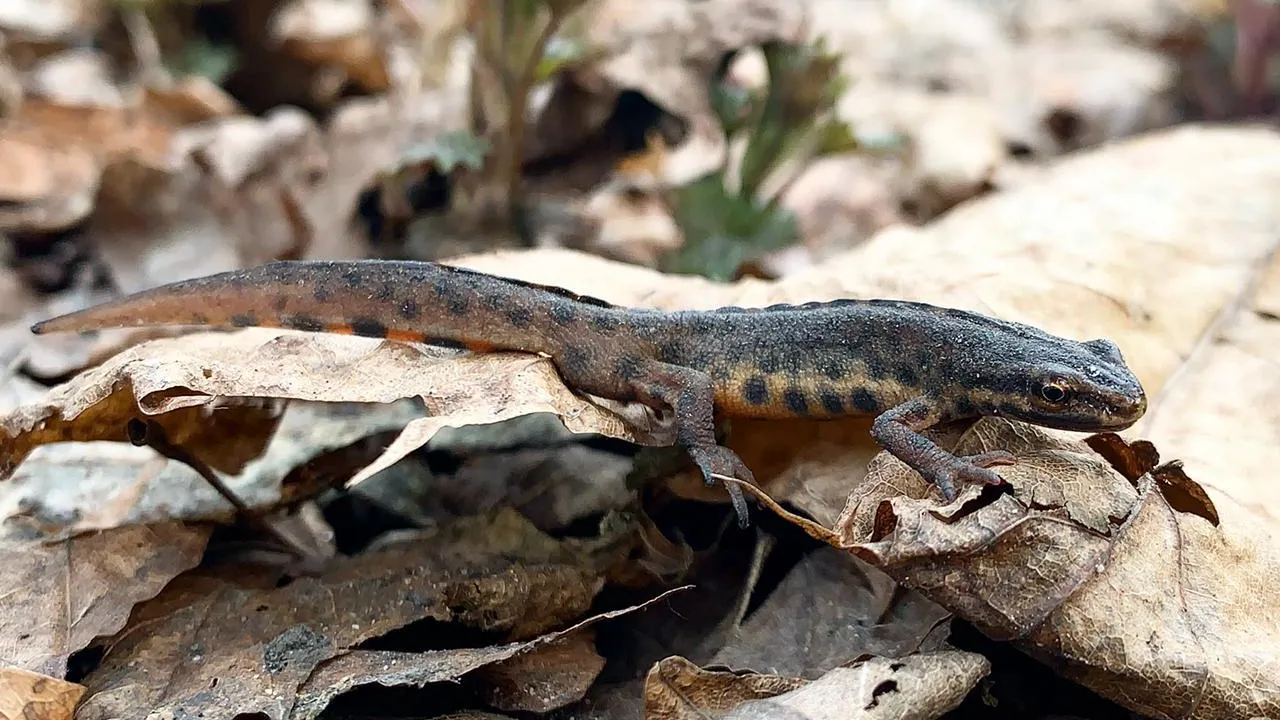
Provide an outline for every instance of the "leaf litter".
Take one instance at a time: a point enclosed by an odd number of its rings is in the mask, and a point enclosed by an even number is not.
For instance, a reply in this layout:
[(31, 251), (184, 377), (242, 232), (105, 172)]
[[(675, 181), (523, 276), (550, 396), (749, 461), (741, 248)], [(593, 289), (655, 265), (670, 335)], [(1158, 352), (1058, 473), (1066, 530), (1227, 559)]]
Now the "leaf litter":
[[(180, 714), (198, 711), (206, 717), (232, 717), (258, 711), (271, 718), (315, 717), (332, 697), (356, 685), (451, 683), (476, 670), (552, 642), (569, 633), (556, 632), (585, 615), (603, 584), (602, 569), (628, 547), (605, 537), (592, 542), (557, 541), (542, 534), (509, 510), (491, 515), (460, 520), (354, 557), (335, 560), (320, 576), (299, 578), (279, 588), (276, 573), (235, 565), (198, 570), (170, 583), (158, 597), (137, 607), (132, 627), (107, 640), (104, 662), (87, 682), (92, 694), (77, 713), (83, 718), (146, 717), (158, 711)], [(492, 642), (470, 651), (409, 652), (446, 624), (454, 624)], [(576, 651), (560, 655), (560, 660), (580, 668)]]
[[(751, 424), (735, 424), (729, 443), (744, 443), (744, 458), (760, 457), (762, 487), (794, 488), (789, 499), (821, 516), (832, 507), (810, 493), (833, 470), (843, 479), (825, 481), (850, 495), (837, 525), (838, 542), (998, 638), (1009, 638), (1049, 661), (1067, 657), (1087, 668), (1069, 675), (1128, 704), (1177, 715), (1192, 707), (1239, 707), (1244, 689), (1230, 680), (1240, 663), (1256, 663), (1248, 647), (1263, 648), (1278, 640), (1257, 631), (1211, 650), (1204, 631), (1197, 628), (1206, 607), (1149, 608), (1149, 626), (1170, 633), (1167, 646), (1181, 659), (1107, 652), (1094, 638), (1104, 631), (1122, 638), (1133, 634), (1133, 619), (1113, 614), (1117, 579), (1134, 580), (1130, 594), (1150, 585), (1149, 572), (1119, 571), (1122, 557), (1161, 557), (1141, 550), (1181, 546), (1184, 562), (1198, 551), (1211, 553), (1195, 564), (1218, 567), (1213, 552), (1232, 551), (1232, 567), (1257, 566), (1245, 597), (1265, 597), (1276, 566), (1264, 543), (1246, 557), (1231, 549), (1251, 546), (1243, 539), (1208, 545), (1184, 524), (1203, 521), (1173, 511), (1151, 482), (1130, 484), (1083, 443), (1052, 440), (1048, 433), (1007, 422), (983, 421), (960, 440), (976, 449), (1013, 448), (1023, 462), (1003, 473), (1016, 491), (987, 501), (973, 488), (951, 509), (937, 507), (919, 478), (873, 448), (859, 423), (796, 424), (793, 436), (783, 427), (753, 435)], [(458, 356), (376, 341), (248, 330), (231, 333), (203, 333), (142, 344), (69, 381), (41, 405), (24, 407), (6, 418), (7, 442), (15, 459), (36, 445), (68, 439), (119, 439), (123, 422), (140, 411), (191, 429), (183, 442), (199, 449), (200, 432), (216, 438), (198, 410), (222, 397), (377, 403), (418, 396), (432, 414), (409, 423), (383, 456), (354, 478), (368, 477), (427, 443), (439, 428), (499, 420), (532, 412), (553, 412), (571, 429), (659, 444), (659, 430), (646, 436), (611, 410), (564, 389), (547, 361), (518, 355)], [(760, 303), (819, 296), (849, 282), (837, 260), (828, 278), (803, 277), (794, 284), (748, 281), (696, 294), (700, 281), (665, 277), (638, 269), (567, 273), (613, 301), (668, 307), (704, 294), (703, 306)], [(607, 263), (551, 250), (543, 263), (525, 262), (517, 275), (536, 282), (572, 263), (609, 269)], [(1171, 579), (1160, 587), (1176, 596), (1195, 589), (1185, 568), (1175, 563), (1162, 573)], [(266, 439), (263, 431), (259, 441), (238, 452), (212, 452), (226, 467), (231, 457), (241, 466)], [(1186, 682), (1187, 694), (1145, 695), (1139, 688), (1166, 686)], [(1185, 652), (1202, 657), (1198, 670), (1162, 677), (1162, 668), (1187, 668)], [(1255, 605), (1241, 604), (1263, 628), (1280, 627)], [(1258, 532), (1264, 527), (1239, 520), (1217, 532)], [(501, 262), (502, 256), (488, 255), (462, 261), (472, 267)], [(862, 481), (855, 458), (875, 456)], [(1130, 360), (1137, 368), (1150, 367), (1140, 354)], [(1087, 587), (1097, 587), (1102, 594), (1090, 603)], [(1115, 626), (1102, 624), (1099, 617), (1115, 617)], [(881, 252), (874, 242), (864, 252)]]
[[(62, 676), (70, 654), (90, 644), (110, 649), (90, 676), (82, 716), (131, 716), (160, 708), (308, 716), (374, 685), (465, 684), (491, 708), (545, 713), (605, 687), (596, 627), (558, 632), (586, 615), (611, 581), (653, 599), (653, 577), (696, 577), (711, 587), (675, 595), (631, 620), (677, 624), (666, 611), (693, 597), (704, 612), (678, 628), (690, 637), (654, 643), (644, 699), (652, 717), (804, 715), (856, 708), (863, 715), (936, 717), (957, 705), (989, 669), (980, 655), (939, 647), (950, 611), (1122, 705), (1160, 717), (1274, 715), (1278, 619), (1264, 601), (1278, 589), (1274, 503), (1267, 502), (1274, 354), (1274, 262), (1224, 330), (1214, 322), (1275, 252), (1276, 135), (1268, 130), (1186, 128), (1076, 155), (1008, 192), (962, 206), (923, 229), (889, 228), (858, 248), (781, 280), (716, 285), (557, 251), (490, 253), (451, 262), (568, 288), (624, 304), (683, 309), (879, 295), (921, 299), (1031, 322), (1063, 335), (1116, 337), (1158, 405), (1138, 432), (1154, 445), (1103, 435), (1083, 441), (995, 419), (943, 434), (960, 448), (1016, 448), (1023, 463), (1006, 471), (1008, 491), (969, 490), (952, 506), (940, 506), (929, 487), (869, 441), (866, 422), (732, 423), (729, 438), (772, 497), (822, 524), (784, 515), (834, 547), (809, 551), (783, 578), (762, 585), (774, 548), (756, 536), (666, 537), (650, 519), (611, 513), (596, 532), (600, 548), (577, 554), (491, 507), (465, 521), (440, 511), (418, 516), (426, 536), (379, 543), (312, 576), (282, 580), (277, 569), (213, 562), (199, 557), (226, 505), (204, 488), (201, 502), (165, 508), (153, 488), (189, 493), (197, 475), (142, 448), (121, 447), (129, 421), (145, 415), (201, 461), (228, 475), (262, 513), (310, 502), (325, 483), (284, 488), (284, 476), (325, 472), (302, 464), (316, 452), (346, 453), (334, 481), (370, 489), (436, 446), (442, 431), (544, 412), (576, 431), (658, 446), (671, 439), (654, 419), (570, 393), (546, 360), (516, 355), (470, 357), (371, 341), (255, 331), (196, 334), (133, 345), (172, 330), (39, 340), (35, 375), (50, 378), (98, 365), (6, 415), (2, 430), (8, 492), (3, 550), (32, 571), (5, 575), (5, 588), (50, 590), (0, 633), (0, 660)], [(193, 262), (201, 273), (293, 253), (347, 254), (354, 246), (346, 212), (371, 170), (389, 167), (395, 152), (383, 136), (460, 123), (456, 104), (434, 94), (419, 105), (358, 101), (340, 108), (323, 132), (292, 111), (247, 120), (185, 85), (145, 106), (140, 127), (121, 129), (121, 113), (28, 102), (0, 140), (5, 167), (27, 168), (0, 183), (5, 228), (63, 229), (84, 220), (118, 291), (175, 279)], [(614, 84), (639, 86), (689, 118), (707, 115), (688, 70), (717, 45), (681, 42), (688, 20), (672, 4), (643, 14), (650, 39), (602, 68)], [(350, 426), (324, 413), (292, 453), (270, 450), (290, 429), (275, 405), (418, 403), (426, 410)], [(4, 713), (66, 717), (79, 698), (75, 685), (6, 668), (0, 686)], [(370, 27), (360, 26), (349, 43), (292, 31), (286, 52), (343, 65), (357, 82), (382, 90), (386, 72), (367, 52)], [(688, 498), (724, 501), (688, 470), (643, 496), (650, 513), (674, 512)], [(471, 647), (445, 648), (412, 637), (423, 618), (476, 631)], [(119, 486), (105, 496), (88, 486), (65, 513), (40, 490), (66, 480)], [(711, 26), (718, 34), (757, 38), (767, 2)], [(700, 123), (670, 167), (700, 168), (698, 151), (722, 142)], [(983, 162), (958, 185), (944, 182), (948, 204), (985, 182)], [(615, 3), (602, 15), (604, 28), (628, 26), (635, 12)], [(546, 520), (561, 530), (592, 515), (587, 504)], [(796, 34), (798, 13), (788, 6), (771, 33)], [(207, 661), (232, 669), (209, 696)], [(624, 498), (615, 492), (599, 498), (596, 512), (614, 513)], [(536, 592), (572, 594), (566, 605), (534, 603)], [(156, 200), (138, 232), (127, 213)], [(1180, 377), (1189, 355), (1204, 347), (1204, 363)], [(50, 598), (76, 610), (51, 623)], [(395, 582), (424, 577), (419, 598)], [(729, 563), (720, 554), (736, 541), (749, 546)], [(49, 586), (50, 567), (74, 581)], [(387, 436), (372, 453), (357, 440)], [(379, 625), (382, 607), (404, 613)], [(497, 621), (467, 604), (500, 609)], [(1160, 464), (1157, 447), (1183, 461)], [(914, 589), (898, 596), (886, 577)]]

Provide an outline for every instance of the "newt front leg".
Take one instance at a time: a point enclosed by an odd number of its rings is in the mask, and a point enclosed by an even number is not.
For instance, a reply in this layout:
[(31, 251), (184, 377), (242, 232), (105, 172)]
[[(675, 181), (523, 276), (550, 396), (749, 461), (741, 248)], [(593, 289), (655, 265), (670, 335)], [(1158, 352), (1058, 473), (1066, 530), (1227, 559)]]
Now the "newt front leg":
[(873, 438), (892, 454), (921, 474), (925, 479), (938, 487), (948, 503), (956, 499), (958, 482), (975, 482), (990, 485), (1003, 484), (1004, 480), (990, 468), (1015, 464), (1017, 459), (1007, 451), (992, 451), (970, 456), (956, 457), (919, 433), (944, 419), (937, 403), (926, 397), (920, 397), (897, 406), (879, 415), (873, 423), (871, 431)]

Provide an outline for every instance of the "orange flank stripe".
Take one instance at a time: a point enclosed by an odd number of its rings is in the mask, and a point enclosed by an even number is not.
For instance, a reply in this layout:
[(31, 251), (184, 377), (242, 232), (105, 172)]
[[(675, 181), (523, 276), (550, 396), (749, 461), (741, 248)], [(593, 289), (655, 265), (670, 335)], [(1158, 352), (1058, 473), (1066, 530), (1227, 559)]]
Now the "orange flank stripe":
[(480, 341), (469, 341), (463, 343), (464, 347), (469, 351), (480, 354), (483, 353), (490, 353), (496, 350), (497, 346), (491, 343)]
[(336, 334), (350, 335), (354, 334), (354, 328), (348, 324), (327, 324), (325, 327), (325, 332)]
[(419, 332), (394, 329), (389, 329), (386, 333), (386, 339), (394, 341), (414, 343), (421, 343), (425, 340), (425, 335)]

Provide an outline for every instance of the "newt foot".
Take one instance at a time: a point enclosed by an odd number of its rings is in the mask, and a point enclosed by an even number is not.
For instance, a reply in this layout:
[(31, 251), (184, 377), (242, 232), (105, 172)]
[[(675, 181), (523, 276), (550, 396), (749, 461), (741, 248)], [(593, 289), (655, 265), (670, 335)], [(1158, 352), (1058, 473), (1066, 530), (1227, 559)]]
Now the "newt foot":
[[(754, 475), (736, 453), (724, 446), (714, 445), (688, 449), (690, 457), (699, 468), (707, 485), (715, 485), (716, 476), (727, 476), (755, 485)], [(749, 512), (744, 493), (740, 487), (731, 483), (724, 483), (737, 517), (739, 526), (745, 528), (749, 526)]]
[(925, 479), (937, 486), (948, 503), (954, 501), (958, 495), (957, 485), (963, 483), (975, 483), (987, 485), (1001, 485), (1006, 482), (1000, 475), (989, 468), (1016, 464), (1016, 457), (1008, 451), (990, 451), (974, 455), (956, 457), (950, 462), (941, 463), (930, 472), (924, 474)]

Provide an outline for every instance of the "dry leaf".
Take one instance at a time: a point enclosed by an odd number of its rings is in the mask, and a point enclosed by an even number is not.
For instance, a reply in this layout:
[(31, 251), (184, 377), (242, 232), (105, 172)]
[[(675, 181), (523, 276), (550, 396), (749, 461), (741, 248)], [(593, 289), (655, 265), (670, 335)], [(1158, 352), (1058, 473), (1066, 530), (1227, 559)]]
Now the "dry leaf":
[(130, 156), (103, 168), (102, 185), (87, 233), (118, 289), (127, 293), (167, 282), (304, 254), (313, 229), (302, 209), (314, 177), (326, 168), (319, 133), (310, 117), (295, 109), (279, 109), (263, 119), (234, 116), (171, 130), (173, 136), (156, 150), (166, 153), (164, 165), (135, 162)]
[[(256, 329), (231, 334), (211, 333), (154, 341), (128, 350), (52, 391), (41, 403), (24, 406), (5, 417), (0, 445), (6, 452), (5, 475), (34, 447), (51, 441), (124, 439), (124, 423), (136, 414), (155, 415), (176, 441), (208, 460), (214, 468), (234, 470), (260, 452), (268, 435), (245, 423), (254, 416), (238, 417), (229, 408), (210, 413), (200, 409), (218, 397), (271, 397), (321, 401), (384, 403), (415, 396), (423, 397), (432, 416), (412, 421), (378, 461), (358, 473), (356, 481), (368, 477), (425, 444), (441, 427), (493, 422), (533, 412), (553, 412), (572, 430), (597, 432), (626, 439), (649, 440), (662, 434), (644, 436), (626, 428), (620, 418), (565, 389), (549, 360), (515, 354), (457, 357), (446, 351), (336, 336), (270, 332)], [(216, 424), (240, 428), (240, 434), (220, 432)]]
[(1258, 268), (1261, 272), (1255, 289), (1246, 284), (1236, 306), (1227, 306), (1219, 326), (1208, 329), (1187, 370), (1170, 389), (1162, 403), (1145, 418), (1143, 432), (1167, 450), (1173, 448), (1189, 470), (1215, 497), (1226, 496), (1280, 528), (1280, 485), (1269, 480), (1280, 465), (1280, 448), (1275, 441), (1280, 433), (1280, 375), (1275, 372), (1280, 335), (1280, 254)]
[(596, 652), (594, 633), (580, 632), (554, 643), (549, 643), (478, 671), (475, 681), (484, 685), (481, 695), (487, 703), (500, 710), (546, 713), (580, 700), (605, 665), (605, 659)]
[(746, 672), (739, 673), (703, 670), (683, 657), (673, 656), (663, 660), (652, 667), (645, 681), (645, 718), (659, 718), (668, 719), (717, 717), (745, 702), (759, 698), (772, 697), (805, 685), (804, 680), (779, 676)]
[(0, 718), (7, 720), (72, 720), (77, 703), (85, 691), (84, 686), (13, 667), (0, 668)]
[[(466, 681), (473, 690), (482, 694), (499, 695), (510, 688), (488, 688), (487, 683), (505, 684), (504, 678), (485, 678), (486, 669), (494, 668), (501, 677), (504, 664), (509, 663), (517, 670), (525, 665), (520, 659), (527, 654), (537, 656), (543, 648), (554, 648), (565, 643), (576, 649), (567, 659), (578, 662), (580, 653), (594, 652), (590, 645), (591, 635), (583, 630), (602, 620), (613, 619), (662, 601), (685, 588), (676, 588), (637, 605), (592, 616), (564, 630), (547, 633), (529, 641), (478, 648), (461, 648), (412, 652), (353, 650), (324, 663), (301, 688), (292, 716), (300, 720), (317, 716), (333, 700), (349, 690), (373, 683), (389, 686), (410, 685), (421, 687), (430, 683)], [(583, 675), (581, 667), (560, 668), (571, 678)], [(583, 679), (589, 683), (600, 669), (596, 668), (587, 672), (593, 677)], [(544, 702), (552, 710), (563, 704)], [(500, 717), (481, 713), (477, 717)]]
[(89, 645), (96, 637), (113, 634), (125, 625), (134, 604), (155, 596), (174, 576), (199, 564), (210, 533), (209, 527), (171, 525), (135, 526), (78, 536), (56, 544), (7, 544), (0, 547), (0, 566), (6, 569), (0, 577), (0, 597), (4, 598), (5, 611), (0, 617), (0, 665), (16, 666), (58, 677), (65, 675), (68, 655)]
[(833, 667), (841, 665), (865, 654), (898, 657), (936, 649), (949, 630), (948, 612), (913, 591), (902, 592), (891, 578), (856, 558), (833, 548), (824, 548), (807, 555), (788, 574), (708, 663), (740, 670), (748, 669), (814, 680)]
[(920, 479), (898, 460), (882, 454), (873, 462), (866, 484), (854, 493), (835, 532), (791, 516), (817, 538), (850, 550), (973, 623), (991, 638), (1007, 639), (1095, 691), (1139, 712), (1166, 717), (1231, 717), (1280, 713), (1280, 666), (1271, 649), (1280, 645), (1280, 608), (1250, 600), (1280, 592), (1280, 545), (1274, 530), (1235, 504), (1217, 504), (1223, 519), (1216, 527), (1199, 514), (1174, 511), (1150, 475), (1141, 475), (1136, 486), (1113, 470), (1109, 486), (1100, 482), (1099, 459), (1084, 444), (1052, 439), (1032, 427), (986, 420), (961, 439), (961, 453), (1024, 442), (1020, 463), (1003, 471), (1013, 493), (969, 489), (948, 508), (905, 495)]
[(646, 681), (645, 718), (733, 718), (737, 719), (786, 717), (801, 720), (839, 720), (885, 718), (935, 718), (959, 705), (975, 684), (990, 671), (988, 662), (978, 654), (944, 651), (897, 659), (873, 658), (830, 670), (812, 682), (775, 675), (717, 672), (700, 669), (683, 658), (672, 657), (654, 666)]
[(799, 688), (771, 698), (746, 703), (724, 716), (728, 720), (785, 717), (801, 720), (872, 720), (880, 718), (899, 720), (937, 718), (958, 706), (969, 692), (991, 670), (988, 661), (978, 654), (953, 651), (941, 651), (899, 659), (873, 658), (845, 667), (834, 668), (821, 677)]
[(83, 219), (91, 209), (92, 195), (96, 190), (100, 169), (92, 154), (74, 146), (45, 145), (35, 138), (24, 138), (11, 131), (0, 135), (0, 166), (7, 168), (0, 181), (0, 198), (6, 206), (0, 217), (0, 229), (32, 229), (56, 230), (68, 227)]
[(283, 4), (273, 14), (271, 31), (272, 39), (280, 44), (283, 50), (318, 66), (339, 70), (345, 78), (360, 84), (362, 90), (368, 93), (379, 93), (387, 90), (390, 82), (389, 71), (382, 45), (385, 40), (376, 33), (372, 8), (368, 3), (348, 0), (292, 0)]
[[(271, 718), (315, 716), (339, 690), (364, 682), (417, 683), (466, 655), (463, 649), (451, 658), (448, 651), (401, 665), (393, 654), (348, 654), (390, 640), (392, 632), (423, 620), (456, 624), (511, 641), (532, 638), (576, 620), (586, 612), (603, 582), (592, 567), (608, 565), (618, 550), (552, 540), (509, 511), (490, 518), (475, 518), (446, 524), (411, 541), (391, 544), (358, 557), (336, 559), (319, 577), (300, 578), (279, 588), (271, 575), (236, 567), (190, 573), (171, 584), (159, 597), (139, 608), (131, 626), (114, 638), (102, 665), (86, 681), (92, 693), (79, 713), (79, 718), (142, 718), (156, 712), (197, 713), (214, 719), (258, 711)], [(513, 653), (479, 655), (486, 662), (511, 657)], [(479, 666), (473, 662), (460, 671), (465, 673)]]
[[(46, 541), (68, 537), (77, 533), (135, 524), (149, 524), (173, 520), (226, 522), (235, 511), (192, 467), (168, 460), (151, 449), (115, 442), (61, 443), (40, 446), (20, 465), (7, 483), (0, 483), (0, 542), (7, 538), (39, 538)], [(330, 484), (341, 484), (350, 474), (341, 474), (344, 465), (325, 453), (351, 446), (362, 438), (399, 429), (419, 411), (408, 403), (351, 406), (343, 403), (294, 403), (284, 410), (279, 426), (260, 455), (233, 476), (222, 477), (225, 483), (249, 509), (266, 512), (282, 504), (313, 496), (322, 487), (282, 485), (298, 468), (306, 468), (319, 455), (327, 472), (340, 474)], [(372, 446), (346, 460), (358, 469), (378, 453)], [(238, 431), (253, 435), (253, 425), (237, 425)]]
[(0, 228), (48, 231), (64, 229), (83, 220), (95, 211), (104, 170), (117, 161), (155, 170), (167, 168), (169, 145), (173, 138), (173, 128), (147, 113), (124, 107), (75, 106), (28, 98), (0, 131), (0, 166), (19, 169), (16, 174), (6, 173), (5, 178), (15, 178), (0, 185), (0, 197), (14, 204), (0, 219)]
[(54, 389), (37, 402), (24, 405), (0, 419), (0, 448), (6, 455), (0, 462), (0, 477), (9, 478), (18, 464), (36, 447), (50, 443), (99, 440), (128, 441), (127, 423), (140, 415), (157, 414), (157, 419), (174, 442), (188, 447), (212, 467), (223, 472), (238, 472), (247, 462), (260, 454), (280, 420), (277, 410), (258, 404), (219, 402), (198, 390), (184, 389), (188, 380), (204, 376), (204, 368), (187, 364), (165, 377), (163, 363), (148, 362), (129, 350), (105, 365), (77, 376), (68, 383)]

